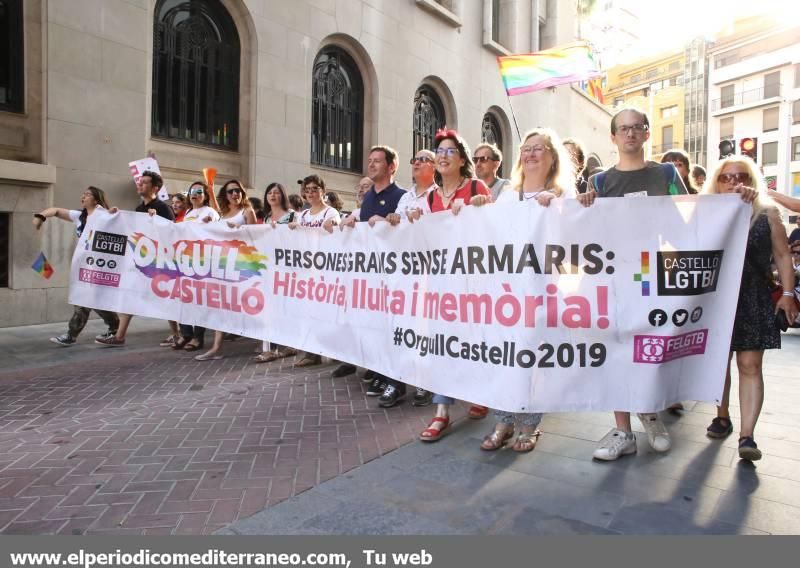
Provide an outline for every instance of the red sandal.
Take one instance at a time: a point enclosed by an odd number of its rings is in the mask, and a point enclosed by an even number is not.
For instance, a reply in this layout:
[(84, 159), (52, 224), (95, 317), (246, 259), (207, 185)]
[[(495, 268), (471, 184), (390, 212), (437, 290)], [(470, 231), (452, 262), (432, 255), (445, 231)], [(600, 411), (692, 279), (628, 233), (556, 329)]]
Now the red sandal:
[(469, 419), (478, 420), (485, 418), (489, 412), (489, 408), (479, 405), (472, 405), (469, 409), (467, 415)]
[[(430, 422), (428, 427), (420, 433), (419, 440), (426, 442), (434, 442), (439, 440), (444, 435), (444, 431), (448, 428), (450, 421), (450, 417), (441, 417), (435, 416)], [(433, 424), (439, 422), (444, 423), (440, 429), (432, 428)]]

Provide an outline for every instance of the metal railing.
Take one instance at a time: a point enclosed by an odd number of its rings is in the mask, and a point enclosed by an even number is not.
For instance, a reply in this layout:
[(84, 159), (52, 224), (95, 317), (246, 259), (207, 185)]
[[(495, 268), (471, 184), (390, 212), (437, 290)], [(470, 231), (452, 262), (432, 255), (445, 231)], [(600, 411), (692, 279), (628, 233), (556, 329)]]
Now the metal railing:
[(758, 102), (765, 99), (781, 96), (782, 84), (774, 84), (761, 88), (738, 92), (732, 95), (712, 100), (711, 105), (711, 110), (713, 111), (749, 103)]

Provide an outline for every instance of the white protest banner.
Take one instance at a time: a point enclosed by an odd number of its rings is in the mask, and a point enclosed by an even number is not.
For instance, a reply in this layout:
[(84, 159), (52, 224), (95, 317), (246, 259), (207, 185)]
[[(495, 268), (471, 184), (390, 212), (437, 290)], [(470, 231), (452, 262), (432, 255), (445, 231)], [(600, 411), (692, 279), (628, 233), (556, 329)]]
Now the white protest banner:
[[(150, 171), (161, 175), (160, 168), (155, 158), (151, 157), (147, 157), (142, 159), (133, 161), (129, 163), (129, 169), (134, 178), (134, 182), (137, 183), (142, 174), (146, 171)], [(159, 189), (158, 196), (159, 200), (164, 201), (169, 201), (169, 195), (167, 190), (166, 183)]]
[(751, 210), (736, 196), (692, 196), (677, 198), (602, 199), (586, 209), (573, 200), (556, 200), (546, 209), (531, 201), (464, 208), (457, 217), (448, 212), (425, 216), (414, 225), (360, 224), (340, 232), (254, 225), (231, 229), (224, 224), (175, 224), (139, 213), (92, 214), (73, 258), (70, 301), (78, 305), (173, 320), (281, 343), (356, 364), (441, 394), (510, 411), (660, 410), (681, 399), (716, 402), (722, 391)]

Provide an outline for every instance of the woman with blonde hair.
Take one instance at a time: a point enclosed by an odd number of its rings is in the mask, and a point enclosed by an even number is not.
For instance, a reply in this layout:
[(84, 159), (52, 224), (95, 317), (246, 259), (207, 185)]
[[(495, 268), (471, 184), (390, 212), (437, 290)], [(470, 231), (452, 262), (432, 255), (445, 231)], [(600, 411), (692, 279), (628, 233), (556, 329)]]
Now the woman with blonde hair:
[(574, 184), (574, 168), (571, 160), (559, 137), (552, 129), (538, 127), (527, 132), (519, 149), (518, 158), (512, 173), (512, 186), (515, 191), (504, 192), (497, 201), (514, 200), (518, 201), (535, 200), (541, 205), (547, 207), (552, 199), (559, 197), (575, 197), (576, 191)]
[[(502, 193), (498, 201), (515, 201), (522, 204), (535, 201), (542, 207), (548, 207), (554, 198), (567, 196), (574, 197), (576, 193), (573, 163), (557, 134), (553, 130), (545, 128), (535, 128), (526, 133), (520, 146), (518, 157), (512, 176), (512, 186), (515, 190)], [(482, 450), (493, 451), (500, 448), (514, 436), (515, 427), (519, 427), (519, 432), (511, 448), (516, 452), (525, 453), (533, 450), (541, 433), (538, 426), (543, 416), (543, 413), (513, 413), (495, 409), (496, 424), (491, 433), (485, 436), (480, 446)]]
[[(764, 182), (751, 159), (740, 156), (732, 156), (720, 162), (712, 175), (707, 178), (703, 193), (712, 194), (742, 193), (751, 188), (757, 191), (752, 210), (746, 252), (730, 350), (732, 355), (735, 351), (739, 377), (740, 423), (738, 450), (741, 459), (752, 461), (762, 458), (753, 437), (754, 429), (761, 410), (764, 394), (763, 371), (763, 355), (765, 349), (781, 348), (781, 340), (776, 318), (783, 314), (789, 322), (795, 321), (798, 311), (793, 294), (794, 276), (791, 258), (787, 244), (787, 235), (778, 210), (767, 196)], [(729, 361), (721, 404), (717, 409), (717, 416), (706, 431), (711, 438), (723, 438), (732, 433), (733, 427), (729, 412), (729, 401), (731, 381)], [(784, 291), (774, 306), (771, 298), (772, 284), (771, 263), (774, 259)]]

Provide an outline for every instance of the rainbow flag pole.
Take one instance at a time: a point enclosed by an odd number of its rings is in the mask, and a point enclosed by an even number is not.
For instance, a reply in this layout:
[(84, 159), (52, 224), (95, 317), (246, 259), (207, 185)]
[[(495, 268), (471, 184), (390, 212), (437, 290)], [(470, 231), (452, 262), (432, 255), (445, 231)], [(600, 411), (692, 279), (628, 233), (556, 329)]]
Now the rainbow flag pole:
[(511, 104), (510, 97), (564, 84), (589, 80), (604, 75), (592, 56), (591, 46), (585, 40), (534, 53), (497, 57), (500, 72), (508, 98), (518, 135), (521, 139), (519, 128)]

